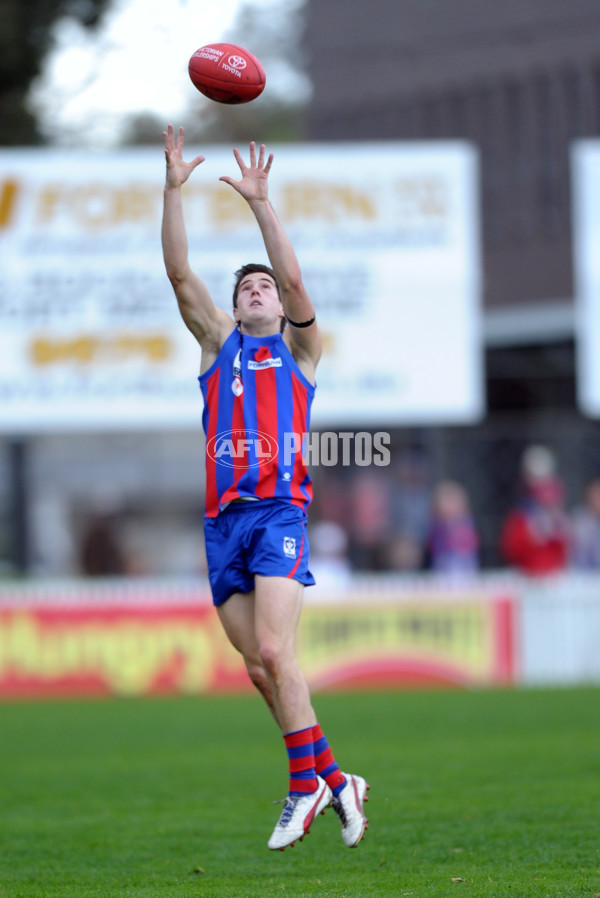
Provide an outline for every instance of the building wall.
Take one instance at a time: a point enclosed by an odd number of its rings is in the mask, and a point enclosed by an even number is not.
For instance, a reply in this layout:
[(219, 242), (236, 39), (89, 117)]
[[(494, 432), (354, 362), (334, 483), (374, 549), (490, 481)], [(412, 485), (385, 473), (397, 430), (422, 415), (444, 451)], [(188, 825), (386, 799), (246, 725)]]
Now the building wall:
[(553, 300), (570, 300), (573, 291), (570, 219), (569, 146), (573, 139), (600, 134), (600, 5), (592, 0), (574, 0), (568, 4), (557, 0), (499, 0), (493, 3), (476, 0), (420, 0), (345, 0), (308, 0), (305, 42), (314, 93), (308, 116), (308, 137), (315, 140), (468, 138), (478, 146), (481, 156), (483, 240), (484, 244), (485, 306), (491, 308)]

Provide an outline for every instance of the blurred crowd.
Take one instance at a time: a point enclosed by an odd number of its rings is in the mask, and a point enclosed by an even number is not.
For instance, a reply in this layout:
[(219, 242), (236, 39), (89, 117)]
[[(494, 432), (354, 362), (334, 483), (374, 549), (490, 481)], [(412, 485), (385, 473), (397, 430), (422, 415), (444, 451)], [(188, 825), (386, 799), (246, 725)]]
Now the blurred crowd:
[[(311, 566), (320, 585), (342, 584), (355, 572), (406, 572), (431, 571), (454, 576), (473, 575), (482, 569), (481, 534), (466, 488), (457, 480), (445, 479), (432, 484), (422, 458), (410, 454), (392, 470), (373, 467), (357, 468), (351, 471), (330, 468), (319, 480), (310, 520)], [(497, 534), (497, 564), (535, 577), (567, 570), (600, 570), (600, 476), (589, 483), (580, 504), (570, 509), (554, 453), (544, 445), (530, 445), (522, 455), (512, 503)], [(82, 530), (79, 551), (79, 571), (87, 576), (150, 575), (157, 573), (141, 554), (127, 550), (117, 509), (97, 509)], [(190, 528), (198, 542), (193, 569), (182, 573), (203, 573), (200, 521)]]
[[(320, 507), (324, 520), (311, 527), (311, 550), (315, 569), (336, 570), (429, 571), (458, 576), (477, 573), (482, 568), (480, 533), (467, 491), (462, 484), (452, 479), (442, 480), (430, 487), (417, 462), (401, 467), (395, 485), (385, 481), (372, 469), (366, 469), (353, 479), (350, 490), (330, 477), (320, 487), (322, 492)], [(531, 445), (523, 453), (512, 506), (502, 522), (497, 538), (499, 566), (508, 567), (530, 576), (542, 576), (572, 569), (600, 571), (600, 476), (589, 483), (580, 504), (573, 508), (568, 508), (564, 484), (559, 475), (554, 454), (544, 445)]]

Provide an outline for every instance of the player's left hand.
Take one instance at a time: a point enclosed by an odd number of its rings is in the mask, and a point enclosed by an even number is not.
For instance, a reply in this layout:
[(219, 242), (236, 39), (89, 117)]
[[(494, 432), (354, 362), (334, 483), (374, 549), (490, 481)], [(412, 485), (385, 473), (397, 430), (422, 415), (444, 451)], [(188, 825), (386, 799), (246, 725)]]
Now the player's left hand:
[(234, 147), (233, 152), (242, 176), (240, 181), (228, 176), (222, 176), (219, 180), (229, 184), (245, 199), (249, 202), (266, 200), (268, 196), (268, 176), (273, 160), (273, 153), (269, 154), (265, 163), (266, 149), (264, 144), (260, 145), (257, 160), (256, 145), (253, 140), (249, 146), (250, 164), (246, 165), (239, 150)]

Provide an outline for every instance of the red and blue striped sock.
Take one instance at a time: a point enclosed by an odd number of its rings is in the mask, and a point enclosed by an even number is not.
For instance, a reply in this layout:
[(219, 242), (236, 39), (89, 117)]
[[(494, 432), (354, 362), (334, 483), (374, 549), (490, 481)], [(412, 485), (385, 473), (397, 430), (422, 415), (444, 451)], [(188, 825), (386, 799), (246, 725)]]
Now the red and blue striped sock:
[(298, 731), (285, 734), (284, 738), (289, 760), (290, 783), (289, 788), (290, 795), (297, 795), (302, 796), (316, 791), (318, 787), (316, 776), (312, 726)]
[(346, 780), (335, 759), (327, 740), (322, 731), (320, 724), (316, 723), (312, 729), (312, 734), (314, 745), (314, 753), (316, 773), (324, 779), (331, 789), (334, 796), (338, 795), (346, 784)]

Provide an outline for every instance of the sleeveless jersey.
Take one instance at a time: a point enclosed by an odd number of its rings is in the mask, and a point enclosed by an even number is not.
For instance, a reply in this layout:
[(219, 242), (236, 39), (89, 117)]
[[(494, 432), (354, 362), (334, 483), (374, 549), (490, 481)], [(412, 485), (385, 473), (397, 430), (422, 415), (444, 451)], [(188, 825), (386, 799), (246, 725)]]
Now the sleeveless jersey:
[(280, 334), (258, 337), (242, 334), (236, 328), (226, 340), (212, 366), (198, 378), (204, 399), (203, 426), (206, 437), (206, 517), (215, 517), (234, 499), (280, 499), (307, 510), (312, 498), (312, 484), (302, 453), (302, 440), (309, 430), (311, 409), (315, 388), (303, 374)]

